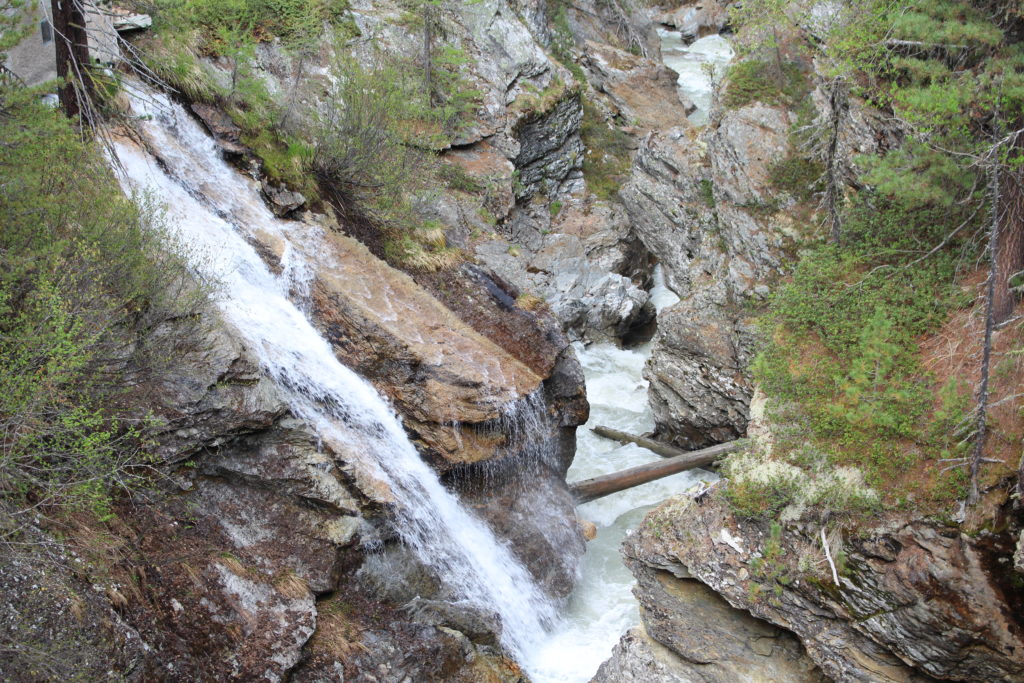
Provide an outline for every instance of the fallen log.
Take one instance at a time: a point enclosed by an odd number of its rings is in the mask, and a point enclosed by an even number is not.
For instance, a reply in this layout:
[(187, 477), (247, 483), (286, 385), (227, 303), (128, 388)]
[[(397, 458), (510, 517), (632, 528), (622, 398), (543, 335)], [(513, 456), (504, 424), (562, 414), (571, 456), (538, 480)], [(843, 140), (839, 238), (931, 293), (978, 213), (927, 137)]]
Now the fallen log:
[(632, 443), (664, 457), (676, 457), (690, 453), (690, 452), (662, 442), (599, 425), (590, 430), (599, 436), (616, 441), (624, 445)]
[(568, 486), (577, 504), (582, 504), (602, 497), (683, 471), (709, 465), (726, 454), (739, 450), (747, 445), (748, 441), (744, 439), (721, 444), (647, 464), (573, 483)]

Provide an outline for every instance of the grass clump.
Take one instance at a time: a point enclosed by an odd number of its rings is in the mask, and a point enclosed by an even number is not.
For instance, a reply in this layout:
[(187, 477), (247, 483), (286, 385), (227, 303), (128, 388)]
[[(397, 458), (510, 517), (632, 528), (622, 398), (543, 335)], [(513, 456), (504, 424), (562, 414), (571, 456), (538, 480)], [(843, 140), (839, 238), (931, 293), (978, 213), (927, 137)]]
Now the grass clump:
[(583, 102), (583, 117), (581, 125), (581, 137), (586, 149), (582, 169), (587, 186), (597, 197), (608, 200), (615, 197), (631, 167), (632, 149), (632, 141), (629, 135), (606, 121), (596, 106), (584, 97)]
[(204, 296), (193, 284), (185, 265), (161, 230), (159, 214), (150, 207), (137, 205), (125, 198), (98, 150), (77, 131), (61, 113), (39, 105), (32, 91), (0, 91), (5, 113), (0, 119), (0, 212), (6, 219), (0, 234), (0, 500), (8, 510), (86, 509), (103, 518), (110, 515), (111, 499), (117, 489), (135, 485), (152, 458), (146, 453), (152, 425), (139, 406), (148, 401), (142, 395), (185, 349)]
[(799, 66), (793, 63), (783, 64), (783, 86), (779, 87), (779, 80), (774, 73), (776, 67), (769, 62), (753, 59), (748, 59), (733, 65), (726, 74), (726, 88), (722, 104), (728, 109), (737, 109), (755, 102), (761, 102), (765, 104), (796, 107), (809, 91), (807, 80)]

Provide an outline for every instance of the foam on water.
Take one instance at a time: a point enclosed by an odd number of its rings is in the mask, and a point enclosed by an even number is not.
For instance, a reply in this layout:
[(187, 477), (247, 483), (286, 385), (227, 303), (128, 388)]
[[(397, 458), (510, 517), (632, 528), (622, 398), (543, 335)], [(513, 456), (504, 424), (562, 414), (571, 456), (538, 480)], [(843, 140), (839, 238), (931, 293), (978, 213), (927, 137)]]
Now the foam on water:
[[(567, 610), (531, 664), (534, 683), (581, 683), (590, 679), (626, 630), (639, 624), (639, 610), (632, 592), (634, 578), (622, 561), (619, 549), (625, 534), (636, 526), (650, 508), (672, 495), (684, 492), (702, 480), (713, 480), (717, 476), (702, 469), (674, 475), (593, 501), (578, 508), (579, 517), (594, 522), (598, 529), (596, 538), (589, 542), (582, 566), (582, 579), (572, 594)], [(578, 448), (576, 458), (568, 476), (569, 481), (576, 481), (659, 460), (660, 456), (633, 445), (623, 446), (592, 434), (590, 427), (603, 425), (640, 435), (655, 428), (647, 397), (647, 383), (641, 374), (650, 352), (650, 344), (626, 350), (607, 344), (596, 344), (586, 348), (577, 345), (576, 350), (583, 366), (591, 409), (590, 421), (578, 431)], [(652, 298), (658, 310), (676, 303), (679, 298), (665, 287), (660, 267), (656, 271)]]
[(715, 80), (719, 80), (724, 74), (725, 68), (735, 56), (735, 52), (729, 42), (720, 35), (710, 35), (686, 45), (678, 32), (659, 29), (658, 32), (661, 39), (662, 61), (679, 74), (678, 87), (698, 109), (689, 116), (690, 121), (696, 125), (706, 124), (712, 101), (713, 87), (712, 79), (705, 69), (707, 64), (714, 72)]
[[(164, 97), (152, 94), (133, 100), (136, 111), (149, 119), (140, 122), (153, 154), (128, 141), (119, 142), (115, 149), (126, 176), (122, 180), (127, 192), (148, 192), (165, 204), (173, 231), (193, 250), (195, 267), (219, 282), (217, 305), (285, 394), (294, 413), (309, 422), (324, 442), (342, 452), (368, 454), (367, 468), (392, 491), (396, 504), (396, 526), (404, 541), (464, 600), (498, 613), (503, 623), (502, 645), (529, 669), (529, 655), (537, 651), (556, 609), (509, 550), (443, 486), (410, 443), (394, 411), (370, 385), (338, 361), (327, 341), (316, 330), (292, 297), (308, 294), (311, 252), (316, 252), (316, 227), (278, 219), (265, 208), (254, 183), (226, 164), (212, 140), (181, 108)], [(282, 275), (273, 274), (242, 233), (265, 236), (284, 242)]]

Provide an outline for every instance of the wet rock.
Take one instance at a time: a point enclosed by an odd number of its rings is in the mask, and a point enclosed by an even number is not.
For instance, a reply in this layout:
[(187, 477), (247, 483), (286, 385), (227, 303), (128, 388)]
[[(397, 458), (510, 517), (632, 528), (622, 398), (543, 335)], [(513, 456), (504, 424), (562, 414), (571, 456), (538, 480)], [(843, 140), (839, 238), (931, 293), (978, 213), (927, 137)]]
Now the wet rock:
[(279, 217), (284, 217), (294, 212), (304, 206), (306, 202), (305, 198), (301, 193), (289, 190), (282, 186), (276, 186), (271, 184), (264, 179), (261, 185), (264, 196), (267, 198), (271, 210)]
[(719, 33), (728, 23), (728, 2), (721, 0), (699, 0), (695, 2), (689, 2), (675, 10), (655, 15), (654, 20), (666, 26), (670, 26), (678, 30), (685, 41), (689, 42), (708, 35)]
[(463, 634), (474, 643), (493, 646), (497, 646), (502, 630), (498, 615), (465, 602), (455, 603), (433, 600), (427, 600), (417, 597), (412, 600), (401, 609), (410, 614), (414, 622), (451, 628)]
[(798, 635), (809, 655), (827, 676), (840, 680), (904, 681), (936, 678), (960, 680), (1018, 680), (1024, 673), (1020, 616), (1011, 610), (990, 548), (1003, 546), (984, 536), (974, 539), (961, 534), (959, 529), (928, 521), (891, 520), (843, 539), (831, 552), (843, 551), (846, 561), (835, 586), (814, 528), (785, 527), (770, 567), (752, 560), (763, 555), (768, 535), (767, 524), (735, 519), (717, 495), (696, 502), (680, 498), (666, 504), (647, 519), (636, 536), (627, 541), (625, 553), (636, 561), (657, 566), (677, 563), (735, 606)]
[(241, 130), (223, 110), (212, 105), (193, 103), (190, 108), (201, 120), (214, 138), (218, 145), (228, 154), (241, 155), (248, 151), (247, 147), (241, 142)]

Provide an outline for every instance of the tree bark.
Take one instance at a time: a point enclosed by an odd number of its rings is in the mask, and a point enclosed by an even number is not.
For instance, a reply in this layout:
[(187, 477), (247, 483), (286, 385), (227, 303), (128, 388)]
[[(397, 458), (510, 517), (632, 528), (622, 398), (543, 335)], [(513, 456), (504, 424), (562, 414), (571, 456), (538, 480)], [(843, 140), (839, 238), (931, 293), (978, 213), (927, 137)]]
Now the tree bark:
[(830, 104), (830, 129), (828, 146), (826, 152), (826, 185), (825, 202), (830, 222), (830, 237), (832, 242), (837, 245), (841, 244), (842, 234), (842, 227), (840, 209), (843, 193), (842, 187), (843, 181), (839, 168), (840, 164), (839, 153), (839, 140), (840, 132), (848, 106), (845, 85), (841, 80), (835, 79), (831, 84), (829, 100)]
[(73, 117), (81, 114), (82, 106), (78, 96), (91, 92), (91, 84), (87, 73), (89, 66), (89, 49), (83, 0), (51, 0), (51, 11), (53, 16), (57, 74), (66, 80), (58, 93), (59, 101), (67, 116)]
[(1001, 183), (1002, 171), (997, 148), (993, 152), (990, 183), (992, 210), (989, 243), (990, 268), (986, 284), (985, 329), (984, 333), (982, 362), (980, 372), (980, 382), (976, 408), (975, 440), (969, 464), (970, 486), (967, 502), (972, 505), (977, 503), (980, 495), (978, 481), (983, 452), (988, 437), (987, 422), (987, 412), (989, 395), (988, 386), (989, 382), (992, 338), (995, 325), (995, 294), (998, 276), (997, 255), (999, 249), (1001, 221), (1000, 206), (1002, 202)]
[(424, 23), (423, 44), (424, 76), (424, 82), (428, 105), (433, 106), (434, 102), (433, 81), (433, 62), (432, 57), (433, 45), (434, 17), (433, 6), (430, 0), (425, 0), (423, 7), (423, 19)]
[(1008, 145), (1009, 149), (1006, 161), (1001, 162), (998, 196), (993, 197), (998, 223), (999, 238), (993, 257), (996, 265), (993, 298), (993, 316), (996, 326), (1011, 317), (1016, 304), (1016, 297), (1010, 287), (1010, 278), (1024, 269), (1024, 166), (1014, 164), (1024, 155), (1024, 130), (1018, 130)]
[(680, 472), (708, 465), (725, 455), (747, 445), (747, 440), (738, 440), (687, 453), (674, 457), (570, 484), (570, 490), (579, 505), (605, 496)]
[(675, 457), (689, 454), (689, 452), (668, 444), (644, 437), (635, 435), (603, 426), (596, 426), (591, 431), (599, 436), (616, 441), (624, 445), (632, 443), (664, 457)]

